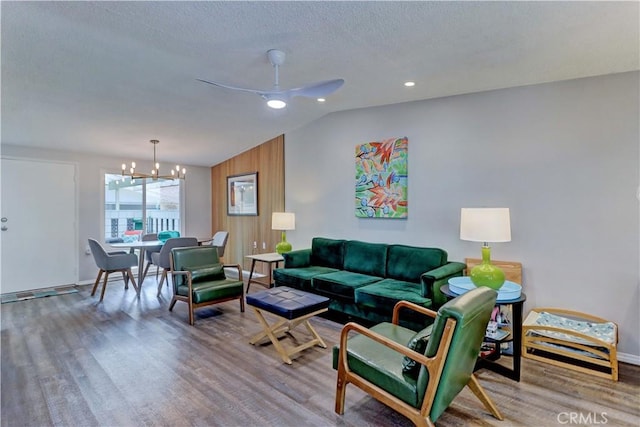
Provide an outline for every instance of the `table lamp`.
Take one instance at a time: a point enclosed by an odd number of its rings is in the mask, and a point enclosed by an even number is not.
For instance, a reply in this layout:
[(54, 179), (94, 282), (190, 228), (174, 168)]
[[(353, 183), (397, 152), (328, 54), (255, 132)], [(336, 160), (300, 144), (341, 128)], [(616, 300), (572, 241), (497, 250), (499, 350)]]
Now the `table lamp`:
[(500, 288), (505, 282), (505, 274), (501, 269), (491, 264), (490, 259), (490, 248), (487, 242), (507, 242), (511, 241), (510, 218), (509, 208), (461, 208), (460, 233), (460, 239), (466, 241), (483, 242), (482, 251), (482, 262), (473, 268), (469, 274), (474, 285), (477, 286), (486, 286), (496, 290)]
[(272, 230), (282, 230), (281, 239), (282, 239), (276, 246), (276, 253), (281, 254), (292, 250), (292, 245), (286, 241), (286, 230), (295, 230), (295, 214), (287, 212), (272, 212)]

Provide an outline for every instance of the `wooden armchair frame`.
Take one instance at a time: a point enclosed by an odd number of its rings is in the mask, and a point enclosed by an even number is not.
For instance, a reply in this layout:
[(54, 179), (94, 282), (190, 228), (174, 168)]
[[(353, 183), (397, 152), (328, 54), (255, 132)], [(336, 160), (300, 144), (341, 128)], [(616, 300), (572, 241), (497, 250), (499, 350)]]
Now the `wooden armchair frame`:
[[(171, 272), (174, 282), (180, 276), (187, 276), (188, 296), (178, 295), (174, 293), (169, 308), (171, 312), (177, 301), (182, 301), (187, 303), (189, 308), (189, 324), (193, 326), (194, 324), (194, 313), (195, 309), (206, 306), (233, 300), (239, 299), (241, 312), (245, 312), (245, 308), (244, 285), (242, 294), (239, 297), (237, 296), (212, 300), (196, 304), (193, 300), (192, 275), (191, 271), (176, 271), (174, 268), (174, 264), (173, 255), (170, 256)], [(240, 264), (222, 264), (223, 269), (227, 267), (237, 268), (240, 280), (242, 280), (242, 270)]]
[[(456, 320), (449, 317), (446, 322), (441, 340), (436, 355), (432, 357), (428, 357), (390, 339), (374, 332), (356, 323), (350, 322), (345, 325), (341, 331), (335, 404), (335, 412), (341, 415), (344, 413), (344, 408), (347, 384), (352, 383), (379, 401), (407, 417), (417, 426), (435, 426), (430, 417), (431, 409), (445, 363), (455, 328)], [(429, 379), (422, 404), (419, 409), (410, 405), (365, 379), (355, 374), (349, 369), (347, 357), (348, 336), (351, 330), (364, 335), (412, 359), (425, 366), (429, 373)], [(473, 373), (467, 385), (494, 417), (503, 421), (503, 416), (478, 381)], [(399, 325), (400, 309), (405, 308), (427, 315), (433, 318), (437, 317), (437, 312), (406, 301), (400, 301), (394, 307), (392, 321), (395, 325)]]

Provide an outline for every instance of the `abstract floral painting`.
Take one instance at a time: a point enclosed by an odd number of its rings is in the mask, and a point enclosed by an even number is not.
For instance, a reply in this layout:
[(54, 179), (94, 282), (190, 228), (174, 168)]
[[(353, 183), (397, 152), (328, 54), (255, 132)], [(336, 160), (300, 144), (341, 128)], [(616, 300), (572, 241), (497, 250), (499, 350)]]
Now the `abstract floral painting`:
[(379, 142), (370, 142), (357, 145), (355, 161), (356, 165), (355, 188), (355, 211), (356, 217), (371, 218), (407, 218), (408, 214), (407, 197), (407, 155), (408, 141), (407, 137), (385, 139)]

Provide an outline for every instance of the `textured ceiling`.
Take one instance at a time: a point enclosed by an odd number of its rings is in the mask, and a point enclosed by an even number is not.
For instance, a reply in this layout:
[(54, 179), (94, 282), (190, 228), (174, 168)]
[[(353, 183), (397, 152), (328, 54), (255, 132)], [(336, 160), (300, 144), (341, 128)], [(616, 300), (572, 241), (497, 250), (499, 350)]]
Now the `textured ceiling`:
[[(70, 2), (1, 2), (2, 143), (73, 150), (143, 159), (150, 157), (149, 139), (159, 139), (158, 158), (188, 164), (210, 166), (329, 113), (337, 111), (640, 69), (639, 48), (639, 2)], [(280, 84), (284, 89), (333, 78), (345, 78), (345, 85), (322, 105), (311, 99), (295, 98), (284, 111), (270, 110), (257, 95), (221, 89), (198, 82), (198, 78), (251, 88), (271, 89), (274, 73), (264, 53), (273, 47), (286, 51), (287, 59), (280, 71)], [(402, 87), (405, 79), (418, 82), (413, 89)]]

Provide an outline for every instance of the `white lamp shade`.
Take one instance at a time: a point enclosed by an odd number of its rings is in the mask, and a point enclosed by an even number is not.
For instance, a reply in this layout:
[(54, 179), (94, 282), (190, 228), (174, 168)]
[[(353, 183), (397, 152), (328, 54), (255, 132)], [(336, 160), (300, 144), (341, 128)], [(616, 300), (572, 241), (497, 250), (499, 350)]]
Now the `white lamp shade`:
[(507, 242), (511, 241), (510, 215), (509, 208), (461, 208), (460, 233), (460, 240), (479, 242)]
[(272, 215), (272, 230), (295, 230), (295, 214), (287, 212), (273, 212)]

